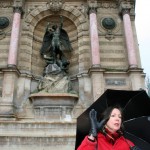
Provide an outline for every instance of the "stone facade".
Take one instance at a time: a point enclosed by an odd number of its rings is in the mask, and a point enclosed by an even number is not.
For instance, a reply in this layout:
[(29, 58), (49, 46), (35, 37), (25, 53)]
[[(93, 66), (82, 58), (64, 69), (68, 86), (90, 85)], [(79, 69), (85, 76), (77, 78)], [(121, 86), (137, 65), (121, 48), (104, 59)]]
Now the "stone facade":
[[(75, 145), (76, 125), (76, 118), (88, 107), (107, 89), (137, 90), (145, 88), (144, 83), (144, 79), (145, 75), (141, 66), (139, 50), (135, 26), (135, 0), (87, 0), (89, 1), (82, 0), (41, 0), (1, 0), (0, 5), (0, 21), (4, 17), (8, 19), (10, 24), (0, 22), (0, 83), (0, 148), (7, 150), (11, 149), (16, 150), (30, 150), (34, 149), (41, 150), (55, 149), (68, 150), (73, 150)], [(47, 22), (59, 24), (59, 16), (63, 16), (63, 29), (68, 33), (73, 50), (69, 53), (64, 53), (70, 62), (69, 71), (69, 76), (72, 82), (73, 88), (78, 94), (78, 100), (72, 101), (71, 104), (61, 103), (61, 106), (49, 103), (48, 106), (43, 104), (39, 107), (35, 106), (33, 102), (30, 98), (31, 93), (36, 90), (39, 81), (43, 73), (45, 62), (40, 55), (40, 50)], [(60, 95), (55, 95), (56, 100)]]

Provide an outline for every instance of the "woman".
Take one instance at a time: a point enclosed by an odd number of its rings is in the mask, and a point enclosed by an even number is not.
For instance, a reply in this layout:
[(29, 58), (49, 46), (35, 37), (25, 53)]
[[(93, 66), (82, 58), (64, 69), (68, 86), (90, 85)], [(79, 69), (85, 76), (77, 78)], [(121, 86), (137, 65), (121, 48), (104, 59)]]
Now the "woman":
[(128, 150), (135, 149), (139, 150), (137, 147), (135, 148), (134, 144), (123, 136), (123, 126), (122, 121), (123, 123), (122, 109), (118, 106), (113, 106), (115, 107), (110, 107), (106, 109), (102, 115), (102, 120), (99, 124), (97, 121), (96, 116), (96, 112), (95, 110), (91, 110), (89, 116), (90, 116), (91, 124), (91, 129), (90, 134), (86, 136), (77, 150)]

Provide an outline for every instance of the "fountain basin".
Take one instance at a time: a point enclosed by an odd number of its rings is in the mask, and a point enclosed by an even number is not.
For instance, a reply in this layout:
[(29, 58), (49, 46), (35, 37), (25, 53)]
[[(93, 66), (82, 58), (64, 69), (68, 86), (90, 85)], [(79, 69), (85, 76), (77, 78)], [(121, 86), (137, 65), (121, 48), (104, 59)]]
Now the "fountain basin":
[(29, 98), (32, 102), (34, 106), (69, 106), (73, 107), (77, 101), (78, 99), (78, 95), (74, 94), (66, 93), (33, 93), (35, 94), (31, 94), (29, 97)]

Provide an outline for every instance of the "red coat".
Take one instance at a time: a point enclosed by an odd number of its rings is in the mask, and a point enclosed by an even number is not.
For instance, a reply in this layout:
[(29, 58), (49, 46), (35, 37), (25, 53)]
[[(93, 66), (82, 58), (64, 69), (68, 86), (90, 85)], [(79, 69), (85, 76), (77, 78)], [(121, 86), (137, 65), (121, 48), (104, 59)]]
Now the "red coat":
[[(77, 150), (130, 150), (128, 143), (132, 146), (134, 146), (134, 144), (130, 141), (126, 139), (125, 141), (125, 138), (123, 136), (119, 137), (114, 144), (114, 145), (111, 144), (102, 133), (98, 133), (98, 136), (97, 141), (93, 142), (88, 140), (88, 137), (86, 136), (79, 147), (78, 148)], [(98, 149), (96, 149), (96, 145), (98, 144)]]

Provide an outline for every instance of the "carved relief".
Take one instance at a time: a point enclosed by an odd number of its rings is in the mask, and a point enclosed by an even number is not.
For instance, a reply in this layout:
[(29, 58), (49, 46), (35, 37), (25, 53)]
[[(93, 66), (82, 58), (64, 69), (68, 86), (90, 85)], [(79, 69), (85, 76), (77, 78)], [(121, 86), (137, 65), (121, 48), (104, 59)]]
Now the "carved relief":
[(62, 7), (63, 4), (63, 0), (50, 0), (49, 5), (51, 10), (54, 11), (60, 11)]
[(116, 3), (104, 2), (100, 2), (99, 4), (98, 2), (98, 7), (101, 8), (106, 8), (104, 9), (113, 8), (115, 9), (118, 8), (118, 4)]
[(0, 16), (0, 40), (4, 38), (5, 38), (7, 32), (10, 31), (10, 21), (11, 23), (10, 19), (11, 21), (10, 17), (6, 16)]
[(115, 33), (117, 33), (120, 29), (120, 24), (121, 20), (120, 22), (118, 18), (116, 17), (118, 16), (107, 15), (103, 15), (103, 17), (99, 18), (100, 22), (99, 20), (99, 29), (102, 34), (104, 34), (106, 39), (111, 40), (115, 38)]
[(106, 29), (111, 30), (115, 28), (116, 26), (116, 24), (113, 18), (109, 17), (105, 18), (102, 20), (102, 26)]
[(9, 23), (9, 19), (6, 17), (0, 17), (0, 29), (4, 29), (4, 28), (8, 27)]

